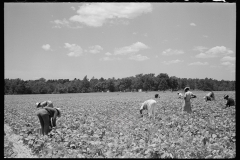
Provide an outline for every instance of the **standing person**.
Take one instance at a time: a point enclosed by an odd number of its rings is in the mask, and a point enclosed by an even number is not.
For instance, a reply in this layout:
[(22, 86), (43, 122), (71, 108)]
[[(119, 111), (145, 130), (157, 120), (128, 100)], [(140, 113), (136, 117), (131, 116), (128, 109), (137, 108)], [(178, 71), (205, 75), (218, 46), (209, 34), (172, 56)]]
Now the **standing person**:
[(224, 109), (231, 106), (235, 106), (235, 102), (231, 97), (230, 99), (228, 95), (224, 95), (224, 99), (228, 100), (227, 101), (226, 106), (222, 109)]
[(47, 100), (48, 101), (38, 102), (36, 104), (36, 108), (42, 108), (47, 106), (48, 107), (52, 107), (53, 109), (53, 103), (51, 101)]
[(184, 99), (184, 103), (182, 107), (182, 112), (185, 111), (188, 113), (191, 113), (192, 111), (191, 107), (191, 103), (190, 99), (192, 98), (196, 98), (196, 97), (193, 93), (189, 91), (191, 89), (189, 87), (185, 87), (184, 90), (185, 92), (183, 97)]
[(40, 109), (36, 113), (38, 117), (40, 122), (42, 134), (45, 135), (46, 135), (51, 131), (50, 126), (56, 127), (56, 121), (57, 117), (61, 117), (61, 112), (60, 108), (45, 107)]
[(140, 114), (143, 118), (143, 114), (142, 111), (144, 110), (148, 110), (148, 113), (149, 117), (153, 117), (155, 120), (155, 115), (156, 101), (152, 99), (148, 100), (147, 100), (141, 104), (140, 110)]
[(215, 96), (213, 92), (212, 91), (210, 92), (205, 96), (203, 97), (207, 103), (208, 100), (209, 101), (214, 100), (215, 102)]

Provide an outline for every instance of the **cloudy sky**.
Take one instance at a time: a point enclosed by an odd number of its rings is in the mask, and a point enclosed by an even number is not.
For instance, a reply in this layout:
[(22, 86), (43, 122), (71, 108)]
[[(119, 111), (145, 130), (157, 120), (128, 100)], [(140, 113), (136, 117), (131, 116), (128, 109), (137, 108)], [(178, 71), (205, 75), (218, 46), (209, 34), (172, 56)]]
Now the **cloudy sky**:
[(136, 75), (141, 73), (145, 74), (152, 73), (156, 75), (160, 73), (166, 73), (170, 76), (174, 76), (182, 78), (210, 78), (220, 80), (235, 80), (236, 44), (236, 4), (208, 3), (135, 3), (17, 3), (4, 3), (4, 69), (5, 78), (20, 78), (24, 80), (37, 79), (42, 77), (46, 79), (82, 79), (86, 75), (90, 80), (93, 76), (96, 78), (122, 78)]

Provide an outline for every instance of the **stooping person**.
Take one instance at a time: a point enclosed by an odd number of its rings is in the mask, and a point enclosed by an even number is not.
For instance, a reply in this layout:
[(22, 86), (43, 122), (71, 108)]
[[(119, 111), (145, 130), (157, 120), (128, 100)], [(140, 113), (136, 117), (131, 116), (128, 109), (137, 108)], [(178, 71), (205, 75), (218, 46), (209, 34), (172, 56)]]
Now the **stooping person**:
[(56, 127), (56, 121), (57, 117), (61, 117), (61, 112), (60, 108), (45, 107), (40, 109), (36, 113), (38, 117), (40, 122), (42, 134), (45, 135), (47, 135), (51, 130), (52, 129), (51, 126), (54, 127)]
[(183, 96), (183, 94), (178, 92), (179, 93), (177, 93), (179, 97), (177, 98), (182, 98)]
[(191, 100), (190, 102), (191, 98), (196, 98), (196, 94), (195, 96), (192, 92), (188, 91), (191, 89), (189, 87), (185, 87), (184, 90), (185, 92), (183, 97), (184, 99), (184, 103), (182, 107), (182, 112), (185, 111), (188, 113), (191, 113), (192, 112), (191, 105)]
[(207, 94), (207, 95), (203, 97), (207, 103), (208, 100), (209, 101), (210, 101), (214, 100), (215, 102), (215, 96), (213, 92), (212, 91), (208, 93)]
[(148, 115), (149, 117), (153, 117), (153, 119), (155, 119), (155, 115), (156, 105), (156, 101), (152, 99), (148, 99), (150, 100), (147, 100), (141, 104), (140, 110), (140, 114), (142, 118), (143, 116), (143, 110), (147, 110), (148, 111)]
[(227, 101), (226, 106), (225, 105), (224, 109), (231, 106), (235, 106), (235, 101), (231, 98), (229, 98), (229, 95), (224, 95), (224, 99), (228, 100)]
[(54, 108), (53, 107), (53, 103), (51, 101), (47, 100), (48, 101), (38, 102), (36, 104), (36, 108), (50, 107)]

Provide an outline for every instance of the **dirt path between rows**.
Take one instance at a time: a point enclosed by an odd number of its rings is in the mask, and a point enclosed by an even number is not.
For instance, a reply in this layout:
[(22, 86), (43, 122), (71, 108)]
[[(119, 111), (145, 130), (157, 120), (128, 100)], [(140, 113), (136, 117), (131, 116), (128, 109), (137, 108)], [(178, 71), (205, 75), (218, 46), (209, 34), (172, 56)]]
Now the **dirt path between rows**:
[(11, 128), (11, 127), (6, 124), (4, 124), (4, 130), (6, 134), (4, 137), (8, 139), (7, 140), (13, 143), (13, 148), (12, 148), (14, 152), (15, 154), (16, 152), (16, 156), (14, 157), (10, 157), (13, 158), (38, 158), (38, 157), (32, 154), (30, 149), (22, 143), (23, 142), (18, 140), (20, 140), (20, 136), (13, 133), (12, 129)]

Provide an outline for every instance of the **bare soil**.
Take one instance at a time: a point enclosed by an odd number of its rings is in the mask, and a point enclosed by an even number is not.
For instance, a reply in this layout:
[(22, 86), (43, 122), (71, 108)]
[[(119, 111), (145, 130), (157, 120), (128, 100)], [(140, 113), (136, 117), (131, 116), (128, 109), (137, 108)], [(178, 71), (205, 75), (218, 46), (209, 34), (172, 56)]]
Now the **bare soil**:
[[(5, 153), (5, 149), (12, 150), (14, 153), (10, 155), (6, 155), (11, 157), (5, 157), (7, 158), (38, 158), (38, 157), (32, 154), (30, 149), (22, 143), (22, 142), (19, 135), (14, 134), (11, 128), (11, 127), (6, 124), (4, 124), (4, 131), (6, 135), (4, 137), (4, 144), (12, 144), (11, 148), (6, 147), (6, 149), (4, 146), (4, 151)], [(6, 156), (5, 154), (4, 156)]]

